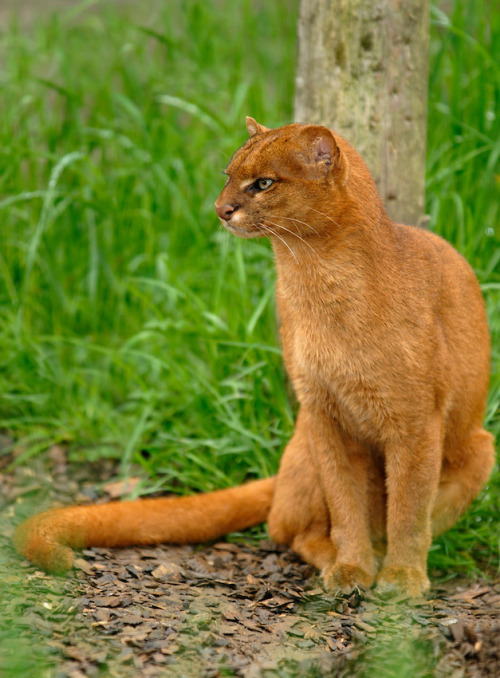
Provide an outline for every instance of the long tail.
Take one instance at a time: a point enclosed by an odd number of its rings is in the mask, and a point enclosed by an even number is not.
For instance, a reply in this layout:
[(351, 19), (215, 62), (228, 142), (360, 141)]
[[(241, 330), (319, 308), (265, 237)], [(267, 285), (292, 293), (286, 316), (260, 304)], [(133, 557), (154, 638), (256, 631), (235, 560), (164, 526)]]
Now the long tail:
[(91, 546), (113, 547), (167, 543), (182, 544), (204, 542), (266, 521), (271, 506), (275, 477), (259, 480), (233, 488), (185, 497), (176, 497), (118, 502), (100, 505), (82, 506), (55, 509), (36, 515), (22, 523), (17, 529), (14, 536), (14, 544), (18, 552), (39, 567), (49, 572), (62, 573), (72, 566), (74, 555), (73, 548), (81, 549)]

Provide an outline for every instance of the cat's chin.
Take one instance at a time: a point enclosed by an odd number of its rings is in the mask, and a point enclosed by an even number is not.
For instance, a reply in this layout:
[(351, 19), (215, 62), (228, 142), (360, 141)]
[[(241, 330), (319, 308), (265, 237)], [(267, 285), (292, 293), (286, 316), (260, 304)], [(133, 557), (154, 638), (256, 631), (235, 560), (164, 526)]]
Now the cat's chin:
[(228, 221), (221, 220), (222, 225), (235, 236), (243, 238), (250, 238), (261, 237), (264, 235), (260, 229), (256, 228), (249, 230), (245, 228), (239, 227), (232, 224)]

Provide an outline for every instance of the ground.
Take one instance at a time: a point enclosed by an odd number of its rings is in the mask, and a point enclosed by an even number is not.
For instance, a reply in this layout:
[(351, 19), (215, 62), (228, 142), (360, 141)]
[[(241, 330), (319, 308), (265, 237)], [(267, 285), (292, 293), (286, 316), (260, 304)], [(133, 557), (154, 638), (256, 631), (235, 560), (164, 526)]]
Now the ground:
[(53, 448), (48, 467), (37, 461), (16, 467), (13, 456), (3, 457), (12, 467), (1, 476), (2, 501), (2, 558), (0, 562), (3, 612), (0, 629), (0, 672), (4, 675), (37, 675), (79, 678), (83, 676), (269, 676), (453, 676), (495, 676), (500, 674), (500, 627), (498, 621), (500, 581), (463, 581), (452, 578), (446, 583), (436, 583), (428, 598), (410, 602), (402, 597), (388, 600), (356, 590), (350, 597), (336, 598), (324, 592), (314, 570), (287, 550), (265, 540), (258, 545), (223, 541), (201, 547), (170, 546), (114, 550), (89, 548), (77, 558), (75, 571), (65, 578), (55, 578), (38, 571), (14, 553), (10, 540), (14, 526), (22, 517), (48, 505), (107, 500), (123, 487), (109, 481), (116, 469), (111, 465), (88, 466), (68, 465), (63, 448)]

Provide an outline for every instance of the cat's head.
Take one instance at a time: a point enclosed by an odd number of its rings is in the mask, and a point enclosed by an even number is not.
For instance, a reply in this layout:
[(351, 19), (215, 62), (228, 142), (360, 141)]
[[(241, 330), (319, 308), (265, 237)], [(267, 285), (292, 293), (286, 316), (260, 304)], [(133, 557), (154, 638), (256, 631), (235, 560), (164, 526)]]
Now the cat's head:
[(339, 145), (339, 141), (329, 129), (318, 125), (292, 124), (274, 130), (264, 127), (248, 116), (246, 123), (250, 138), (233, 156), (225, 171), (227, 178), (226, 184), (215, 204), (215, 209), (223, 225), (234, 234), (243, 237), (273, 236), (288, 237), (295, 235), (302, 237), (318, 234), (318, 229), (334, 227), (335, 217), (332, 208), (342, 192), (348, 173), (347, 160)]

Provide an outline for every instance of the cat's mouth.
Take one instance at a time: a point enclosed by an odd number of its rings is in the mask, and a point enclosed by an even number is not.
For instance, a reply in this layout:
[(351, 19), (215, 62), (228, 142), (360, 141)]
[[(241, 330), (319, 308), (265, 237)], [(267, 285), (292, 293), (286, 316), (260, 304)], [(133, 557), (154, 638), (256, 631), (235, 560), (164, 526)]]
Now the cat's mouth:
[(251, 229), (248, 229), (237, 226), (226, 220), (220, 219), (222, 225), (228, 230), (235, 235), (239, 237), (246, 238), (256, 237), (262, 235), (260, 227), (255, 227)]

